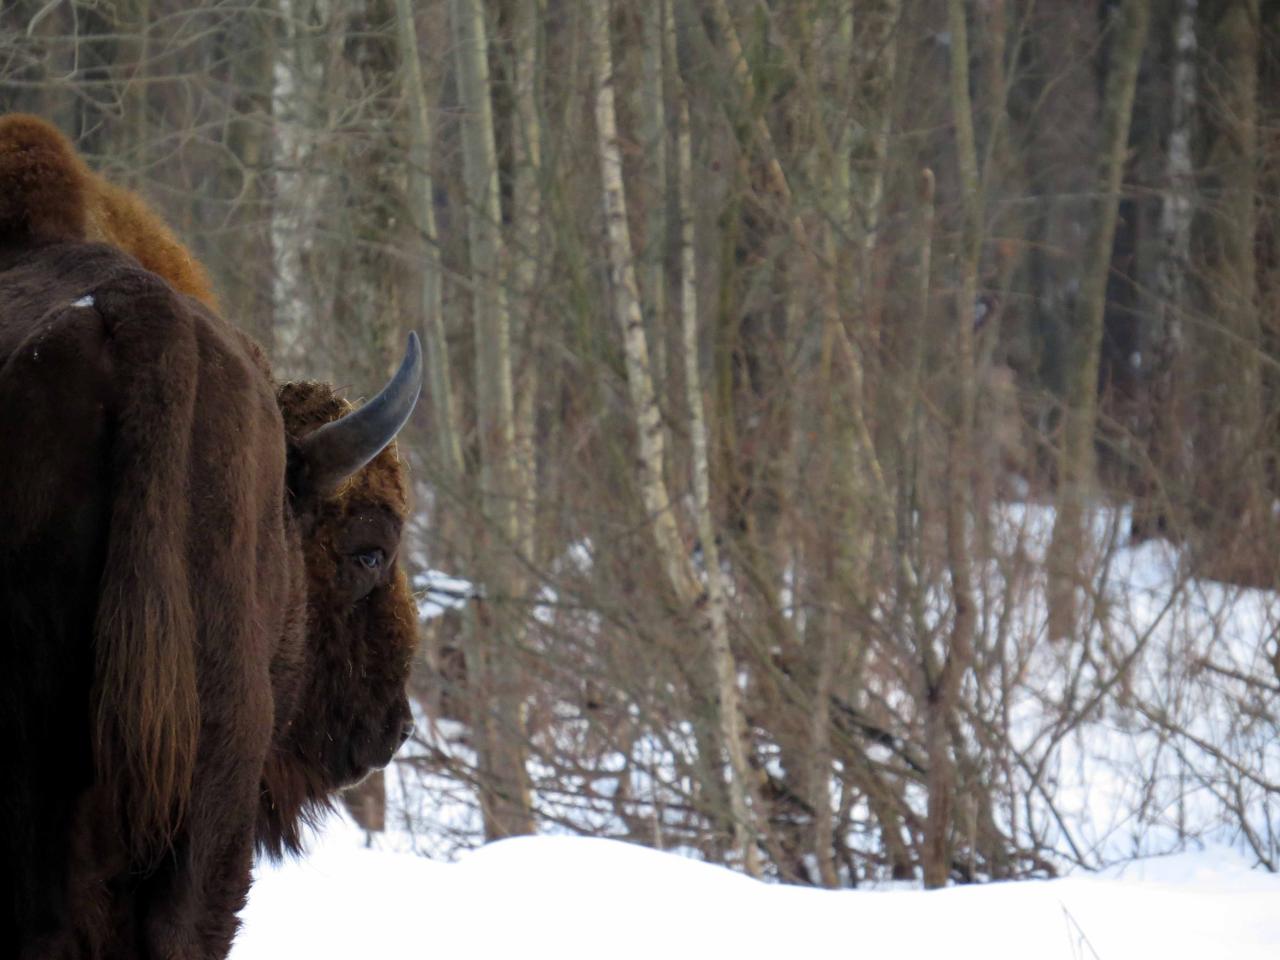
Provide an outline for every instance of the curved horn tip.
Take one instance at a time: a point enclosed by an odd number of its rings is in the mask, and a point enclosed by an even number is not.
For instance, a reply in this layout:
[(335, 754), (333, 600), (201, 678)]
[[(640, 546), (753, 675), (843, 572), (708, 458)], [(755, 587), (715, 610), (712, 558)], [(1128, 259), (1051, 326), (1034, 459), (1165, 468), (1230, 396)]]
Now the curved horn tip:
[(402, 428), (415, 407), (421, 392), (423, 380), (423, 354), (418, 334), (411, 330), (408, 335), (405, 353), (397, 373), (384, 391), (385, 393), (403, 374), (412, 387), (412, 398), (407, 405), (401, 425)]
[(402, 365), (412, 358), (416, 362), (421, 357), (421, 348), (419, 336), (416, 331), (410, 330), (407, 336), (406, 348), (404, 357), (402, 361)]
[(396, 373), (381, 391), (361, 407), (336, 420), (321, 427), (305, 438), (298, 447), (306, 463), (310, 489), (323, 493), (333, 492), (391, 443), (408, 420), (420, 395), (423, 376), (422, 350), (417, 333), (410, 331), (404, 357)]

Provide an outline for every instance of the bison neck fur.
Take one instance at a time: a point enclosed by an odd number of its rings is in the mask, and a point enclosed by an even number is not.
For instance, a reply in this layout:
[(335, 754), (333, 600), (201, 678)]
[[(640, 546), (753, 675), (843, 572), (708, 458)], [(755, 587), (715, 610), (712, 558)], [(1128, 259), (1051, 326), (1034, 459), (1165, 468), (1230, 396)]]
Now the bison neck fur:
[(303, 829), (335, 792), (388, 760), (409, 727), (404, 688), (417, 619), (397, 554), (408, 506), (407, 483), (394, 441), (332, 493), (293, 484), (307, 436), (352, 408), (324, 383), (275, 383), (259, 346), (219, 315), (205, 272), (140, 199), (93, 174), (59, 133), (36, 117), (0, 117), (0, 410), (0, 607), (0, 863), (0, 940), (22, 957), (225, 957), (249, 886), (254, 847), (274, 856), (300, 849)]

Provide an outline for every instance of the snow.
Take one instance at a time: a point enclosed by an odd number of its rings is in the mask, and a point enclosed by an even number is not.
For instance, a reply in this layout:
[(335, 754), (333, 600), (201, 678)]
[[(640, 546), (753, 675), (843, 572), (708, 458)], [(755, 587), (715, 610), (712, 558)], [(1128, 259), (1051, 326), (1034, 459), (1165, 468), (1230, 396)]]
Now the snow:
[(468, 581), (431, 568), (413, 577), (413, 587), (419, 602), (419, 619), (423, 621), (441, 616), (446, 612), (463, 608), (469, 600), (481, 595), (478, 586)]
[(981, 885), (926, 892), (917, 890), (831, 891), (763, 884), (719, 867), (612, 840), (541, 836), (492, 843), (449, 863), (364, 846), (364, 834), (349, 822), (334, 818), (318, 838), (309, 859), (260, 866), (232, 960), (304, 956), (316, 958), (490, 957), (555, 958), (859, 956), (941, 956), (1062, 960), (1140, 958), (1275, 957), (1280, 945), (1280, 877), (1255, 869), (1234, 850), (1219, 846), (1056, 880)]
[[(1033, 798), (1020, 823), (1008, 825), (1024, 844), (1053, 847), (1060, 863), (1082, 863), (1091, 867), (1182, 850), (1189, 839), (1226, 845), (1280, 864), (1280, 805), (1271, 784), (1280, 783), (1280, 749), (1270, 704), (1257, 699), (1275, 683), (1270, 653), (1280, 619), (1280, 595), (1191, 577), (1186, 555), (1162, 541), (1129, 544), (1129, 510), (1101, 507), (1087, 513), (1093, 559), (1090, 588), (1078, 594), (1088, 625), (1074, 644), (1058, 645), (1046, 637), (1044, 556), (1055, 519), (1051, 507), (1006, 502), (993, 513), (994, 559), (980, 571), (982, 623), (998, 624), (1006, 612), (1014, 650), (1028, 652), (1005, 666), (1022, 677), (1008, 699), (1007, 748), (1030, 769), (1042, 769), (1051, 797)], [(1014, 770), (1015, 795), (1031, 794), (1025, 773)], [(1063, 737), (1058, 732), (1065, 719), (1073, 729)]]
[[(1003, 824), (1019, 841), (1056, 854), (1055, 864), (1075, 871), (1060, 879), (978, 885), (928, 892), (902, 887), (832, 891), (769, 884), (687, 857), (600, 838), (543, 835), (480, 846), (481, 822), (469, 779), (447, 774), (473, 765), (467, 731), (455, 723), (418, 714), (419, 733), (387, 777), (389, 832), (366, 846), (366, 835), (344, 818), (329, 821), (307, 859), (259, 866), (233, 960), (287, 956), (380, 958), (424, 956), (616, 957), (945, 956), (1082, 960), (1280, 957), (1280, 876), (1256, 867), (1259, 858), (1280, 859), (1280, 805), (1270, 784), (1280, 782), (1280, 749), (1269, 704), (1250, 700), (1271, 689), (1270, 643), (1280, 632), (1280, 595), (1193, 579), (1180, 552), (1166, 543), (1127, 544), (1128, 514), (1103, 508), (1089, 514), (1096, 573), (1080, 600), (1092, 615), (1082, 642), (1061, 646), (1045, 635), (1043, 556), (1054, 517), (1045, 507), (1005, 504), (994, 519), (995, 555), (978, 570), (983, 625), (1005, 623), (1028, 652), (1009, 705), (1008, 748), (1030, 766), (1041, 765), (1050, 799), (1033, 792), (1015, 766), (1011, 789), (1030, 798), (1018, 821)], [(637, 737), (629, 766), (637, 818), (663, 826), (676, 754), (695, 750), (689, 730), (677, 726)], [(619, 770), (621, 756), (604, 753), (583, 769), (581, 783), (563, 779), (535, 797), (538, 814), (551, 829), (597, 833), (620, 832), (612, 804), (582, 787), (592, 774)], [(428, 618), (466, 600), (476, 586), (433, 570), (416, 583)], [(546, 749), (579, 756), (588, 731), (575, 709), (566, 709), (543, 735)], [(1091, 693), (1109, 684), (1120, 661), (1126, 662), (1125, 693), (1081, 710)], [(1133, 704), (1170, 722), (1169, 730), (1154, 729)], [(530, 762), (535, 784), (552, 775)], [(591, 564), (586, 547), (568, 561)], [(548, 592), (540, 598), (552, 612), (557, 598)], [(1219, 676), (1200, 669), (1205, 662), (1222, 667)], [(1068, 734), (1058, 733), (1064, 715), (1073, 722)], [(946, 616), (945, 596), (930, 613)], [(1233, 677), (1259, 678), (1251, 688)], [(594, 790), (608, 795), (607, 777)]]

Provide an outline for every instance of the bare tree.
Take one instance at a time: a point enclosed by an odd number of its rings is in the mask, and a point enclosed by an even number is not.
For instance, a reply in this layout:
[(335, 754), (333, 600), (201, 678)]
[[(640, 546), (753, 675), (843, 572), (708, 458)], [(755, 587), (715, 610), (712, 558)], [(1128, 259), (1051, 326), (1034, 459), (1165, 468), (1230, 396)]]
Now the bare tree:
[[(690, 386), (695, 448), (702, 444), (701, 455), (695, 454), (695, 496), (710, 584), (706, 596), (692, 568), (677, 527), (665, 480), (666, 445), (660, 423), (640, 305), (629, 233), (614, 107), (612, 58), (607, 6), (594, 5), (590, 25), (598, 139), (616, 319), (623, 329), (629, 393), (639, 448), (641, 490), (652, 531), (670, 587), (687, 609), (705, 605), (706, 635), (716, 676), (719, 729), (732, 771), (729, 787), (736, 844), (748, 873), (759, 876), (760, 869), (755, 836), (759, 828), (752, 814), (750, 798), (753, 774), (749, 764), (733, 654), (728, 639), (714, 538), (707, 509), (705, 433), (695, 377)], [(683, 310), (696, 310), (696, 304), (685, 304)], [(685, 342), (687, 351), (689, 334), (686, 325)], [(685, 324), (692, 322), (686, 312)]]
[(520, 513), (531, 506), (522, 500), (516, 440), (507, 267), (498, 180), (498, 167), (488, 63), (488, 42), (483, 6), (476, 0), (451, 0), (451, 15), (458, 66), (470, 250), (472, 310), (476, 357), (477, 423), (480, 451), (480, 524), (475, 531), (477, 568), (487, 596), (476, 605), (477, 626), (468, 650), (469, 677), (482, 695), (476, 699), (472, 722), (478, 727), (482, 799), (488, 838), (533, 833), (517, 668), (521, 626), (513, 601), (519, 594), (518, 553), (521, 537)]
[[(1278, 305), (1280, 14), (1255, 0), (902, 2), (898, 0), (571, 4), (526, 0), (372, 0), (344, 7), (312, 0), (190, 7), (167, 0), (54, 4), (17, 1), (0, 9), (0, 98), (56, 119), (96, 164), (139, 186), (207, 264), (226, 310), (264, 342), (282, 374), (348, 381), (388, 361), (386, 346), (404, 323), (422, 328), (430, 359), (428, 403), (399, 447), (413, 464), (417, 511), (403, 555), (423, 604), (418, 733), (390, 777), (354, 805), (369, 826), (411, 827), (421, 848), (443, 856), (501, 835), (554, 828), (676, 849), (787, 882), (842, 886), (893, 878), (931, 885), (1037, 875), (1225, 836), (1265, 864), (1280, 865), (1280, 765), (1274, 700), (1280, 608), (1276, 584), (1276, 339), (1265, 321)], [(1077, 801), (1083, 786), (1109, 795), (1130, 832), (1105, 829)]]
[(1065, 410), (1059, 492), (1053, 538), (1047, 561), (1051, 576), (1049, 631), (1057, 639), (1076, 635), (1076, 596), (1083, 543), (1084, 513), (1089, 495), (1094, 489), (1094, 441), (1097, 412), (1096, 392), (1107, 279), (1136, 82), (1150, 11), (1150, 0), (1125, 0), (1116, 10), (1103, 106), (1102, 129), (1104, 138), (1098, 169), (1099, 208), (1093, 220), (1082, 288), (1074, 320), (1073, 345)]

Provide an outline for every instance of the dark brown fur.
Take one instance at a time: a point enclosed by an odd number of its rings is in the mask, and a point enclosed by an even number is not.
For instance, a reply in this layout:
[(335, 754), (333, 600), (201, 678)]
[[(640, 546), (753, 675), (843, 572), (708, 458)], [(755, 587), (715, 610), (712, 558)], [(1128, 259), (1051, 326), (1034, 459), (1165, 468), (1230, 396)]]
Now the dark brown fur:
[[(301, 824), (324, 808), (331, 793), (390, 759), (409, 717), (403, 690), (415, 634), (414, 607), (395, 557), (408, 506), (406, 478), (393, 443), (333, 496), (322, 497), (288, 485), (298, 440), (350, 409), (328, 386), (314, 383), (275, 385), (257, 345), (215, 313), (205, 274), (140, 200), (90, 174), (61, 136), (34, 117), (0, 117), (0, 744), (0, 951), (21, 957), (225, 957), (248, 888), (254, 846), (276, 855), (299, 849)], [(375, 548), (386, 555), (382, 568), (370, 572), (357, 559)]]

